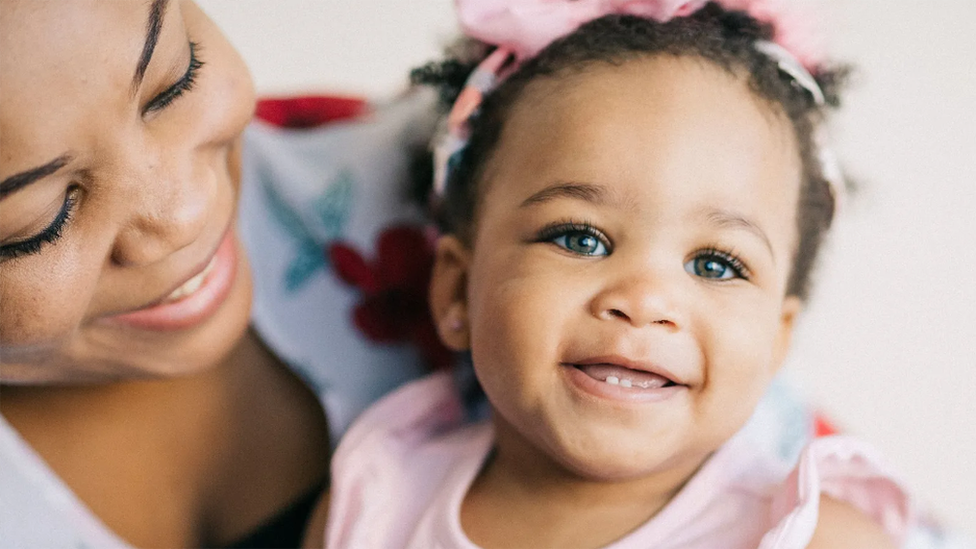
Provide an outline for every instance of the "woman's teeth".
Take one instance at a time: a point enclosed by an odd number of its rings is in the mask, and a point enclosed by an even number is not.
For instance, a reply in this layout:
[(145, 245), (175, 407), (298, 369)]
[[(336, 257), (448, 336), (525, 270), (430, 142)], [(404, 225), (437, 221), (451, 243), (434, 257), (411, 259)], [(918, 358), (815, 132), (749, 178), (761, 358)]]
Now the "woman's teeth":
[(171, 302), (176, 301), (194, 293), (202, 286), (208, 274), (212, 271), (217, 259), (215, 255), (207, 265), (203, 271), (186, 282), (166, 297), (162, 302)]

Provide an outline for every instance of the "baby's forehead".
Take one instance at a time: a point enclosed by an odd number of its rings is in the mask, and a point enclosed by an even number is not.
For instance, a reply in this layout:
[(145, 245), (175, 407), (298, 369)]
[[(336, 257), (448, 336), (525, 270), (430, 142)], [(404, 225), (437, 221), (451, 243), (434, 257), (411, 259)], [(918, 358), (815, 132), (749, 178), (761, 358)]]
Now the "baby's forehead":
[(614, 154), (640, 154), (668, 148), (680, 150), (690, 164), (700, 163), (707, 152), (724, 149), (738, 152), (745, 161), (784, 156), (799, 163), (799, 148), (792, 123), (782, 110), (751, 90), (745, 78), (701, 58), (660, 56), (634, 58), (623, 64), (596, 63), (582, 70), (534, 79), (524, 89), (506, 115), (499, 148), (504, 148), (509, 141), (524, 147), (531, 143), (539, 145), (547, 152), (564, 148), (566, 153), (582, 158), (594, 154), (607, 155), (606, 147), (612, 145)]
[[(662, 56), (615, 66), (599, 66), (559, 78), (543, 78), (525, 89), (525, 96), (512, 105), (494, 155), (486, 166), (484, 183), (491, 187), (499, 181), (518, 181), (520, 186), (507, 189), (520, 197), (560, 181), (600, 186), (606, 199), (603, 203), (659, 205), (671, 201), (680, 211), (733, 203), (742, 211), (761, 209), (763, 215), (790, 222), (794, 219), (798, 193), (803, 173), (795, 135), (787, 118), (774, 116), (764, 100), (758, 98), (738, 76), (706, 62)], [(502, 201), (517, 201), (515, 195)]]
[[(762, 96), (751, 89), (748, 72), (722, 67), (708, 59), (692, 55), (635, 54), (622, 61), (593, 61), (551, 74), (530, 77), (511, 107), (507, 119), (549, 117), (552, 122), (585, 120), (589, 124), (597, 124), (603, 119), (624, 124), (634, 112), (656, 110), (662, 115), (676, 103), (682, 102), (681, 114), (689, 118), (696, 113), (701, 117), (734, 114), (744, 117), (759, 117), (765, 120), (771, 131), (793, 134), (792, 124), (781, 105)], [(594, 118), (592, 106), (606, 107)]]

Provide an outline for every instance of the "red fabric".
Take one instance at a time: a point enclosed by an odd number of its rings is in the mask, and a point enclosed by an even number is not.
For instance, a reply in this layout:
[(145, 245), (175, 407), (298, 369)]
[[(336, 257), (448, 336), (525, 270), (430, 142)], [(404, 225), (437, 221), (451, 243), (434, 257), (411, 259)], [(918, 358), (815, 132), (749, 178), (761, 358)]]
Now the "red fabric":
[(368, 111), (368, 105), (365, 99), (350, 97), (328, 96), (294, 96), (296, 97), (265, 98), (258, 101), (255, 113), (256, 117), (266, 122), (283, 128), (302, 129), (312, 128), (338, 121), (353, 119), (362, 115)]
[(368, 339), (381, 343), (406, 342), (415, 345), (432, 369), (443, 369), (452, 363), (452, 353), (441, 342), (434, 326), (428, 305), (429, 279), (433, 265), (434, 246), (421, 227), (403, 225), (386, 228), (377, 239), (376, 258), (371, 262), (350, 246), (341, 242), (331, 243), (326, 252), (339, 279), (361, 290), (362, 298), (353, 311), (353, 323)]
[(822, 413), (814, 413), (814, 433), (816, 437), (823, 437), (837, 434), (839, 431)]

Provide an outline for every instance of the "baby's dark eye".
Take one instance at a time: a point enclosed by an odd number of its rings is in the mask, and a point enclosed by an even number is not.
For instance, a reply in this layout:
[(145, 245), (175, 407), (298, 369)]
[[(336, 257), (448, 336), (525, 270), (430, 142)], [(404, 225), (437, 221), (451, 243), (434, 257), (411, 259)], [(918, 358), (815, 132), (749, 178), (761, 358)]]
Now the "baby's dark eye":
[(717, 280), (725, 280), (737, 278), (747, 278), (745, 265), (736, 256), (715, 250), (701, 252), (686, 263), (685, 268), (686, 272), (702, 278)]
[(568, 250), (581, 255), (594, 256), (604, 256), (610, 254), (606, 246), (597, 236), (584, 232), (574, 231), (555, 237), (552, 242)]

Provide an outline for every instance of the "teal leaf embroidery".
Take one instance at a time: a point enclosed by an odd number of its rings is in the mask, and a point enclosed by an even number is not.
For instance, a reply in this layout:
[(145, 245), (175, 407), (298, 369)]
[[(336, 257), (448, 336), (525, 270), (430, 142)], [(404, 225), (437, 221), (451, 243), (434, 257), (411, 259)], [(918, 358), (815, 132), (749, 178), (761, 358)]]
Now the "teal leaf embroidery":
[(270, 182), (275, 178), (266, 176), (261, 178), (262, 186), (270, 212), (273, 218), (284, 230), (294, 244), (294, 255), (284, 273), (283, 284), (286, 292), (295, 292), (305, 285), (319, 269), (324, 272), (329, 266), (327, 257), (323, 250), (326, 243), (340, 237), (347, 223), (353, 200), (353, 176), (346, 170), (342, 170), (331, 184), (326, 186), (321, 193), (312, 203), (314, 217), (321, 225), (322, 229), (316, 233), (324, 236), (324, 240), (316, 236), (297, 213), (291, 208)]
[(348, 171), (344, 170), (337, 175), (333, 183), (327, 187), (314, 203), (313, 208), (327, 235), (328, 240), (332, 240), (341, 236), (347, 222), (352, 203), (353, 185), (353, 177)]

